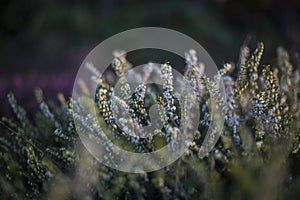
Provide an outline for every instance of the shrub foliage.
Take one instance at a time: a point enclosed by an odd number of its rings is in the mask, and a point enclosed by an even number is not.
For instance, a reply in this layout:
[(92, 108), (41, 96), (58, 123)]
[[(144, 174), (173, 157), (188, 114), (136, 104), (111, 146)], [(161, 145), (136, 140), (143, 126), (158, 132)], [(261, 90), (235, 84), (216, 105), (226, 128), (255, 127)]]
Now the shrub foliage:
[[(1, 124), (4, 128), (0, 137), (0, 194), (2, 199), (88, 199), (197, 199), (278, 199), (296, 198), (300, 192), (297, 186), (300, 182), (299, 171), (300, 128), (299, 69), (292, 65), (287, 51), (280, 46), (277, 51), (277, 66), (260, 65), (264, 47), (263, 43), (258, 43), (257, 47), (252, 53), (247, 46), (242, 46), (238, 63), (225, 63), (213, 80), (203, 75), (205, 67), (198, 59), (194, 50), (187, 51), (185, 76), (195, 91), (200, 110), (199, 129), (194, 139), (189, 145), (189, 150), (173, 164), (163, 169), (149, 173), (132, 174), (120, 172), (109, 168), (100, 163), (87, 152), (81, 143), (75, 129), (72, 110), (78, 103), (70, 98), (66, 100), (63, 95), (59, 94), (60, 104), (44, 101), (42, 90), (37, 89), (35, 94), (41, 110), (35, 114), (33, 120), (29, 118), (12, 93), (8, 94), (8, 99), (16, 118), (2, 117)], [(122, 94), (126, 101), (122, 102), (123, 108), (128, 110), (138, 129), (150, 123), (148, 108), (152, 102), (145, 101), (146, 95), (152, 92), (156, 97), (156, 103), (161, 105), (160, 115), (165, 127), (156, 131), (157, 135), (150, 138), (140, 138), (126, 135), (117, 125), (112, 111), (113, 85), (110, 80), (103, 76), (91, 65), (86, 66), (95, 74), (91, 77), (98, 83), (95, 100), (99, 114), (99, 120), (113, 130), (115, 143), (127, 143), (128, 149), (139, 152), (150, 152), (169, 142), (178, 134), (176, 127), (181, 123), (178, 103), (173, 93), (173, 78), (169, 62), (160, 66), (148, 62), (147, 67), (148, 71), (161, 71), (160, 76), (163, 80), (162, 95), (156, 95), (155, 91), (142, 83), (131, 93), (124, 78)], [(204, 157), (198, 156), (205, 132), (211, 121), (209, 107), (211, 95), (218, 99), (217, 104), (224, 112), (225, 122), (222, 135), (213, 150)], [(126, 59), (125, 54), (118, 53), (112, 64), (117, 78), (122, 78), (131, 65)], [(218, 79), (224, 84), (226, 97), (222, 97), (216, 86)], [(83, 81), (81, 87), (83, 92), (89, 93)], [(80, 119), (83, 125), (90, 126), (87, 119)]]

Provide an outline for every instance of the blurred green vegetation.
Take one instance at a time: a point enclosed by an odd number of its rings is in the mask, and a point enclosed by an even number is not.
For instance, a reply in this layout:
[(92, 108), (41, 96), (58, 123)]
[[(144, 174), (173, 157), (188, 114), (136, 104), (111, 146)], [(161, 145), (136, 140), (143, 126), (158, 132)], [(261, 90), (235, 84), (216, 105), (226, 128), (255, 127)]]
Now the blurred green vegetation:
[(156, 26), (169, 28), (177, 30), (194, 38), (208, 50), (217, 64), (222, 64), (226, 61), (236, 59), (235, 54), (248, 35), (254, 40), (261, 40), (265, 42), (267, 50), (266, 59), (271, 59), (274, 54), (272, 50), (281, 44), (292, 50), (299, 50), (299, 1), (272, 1), (268, 0), (260, 1), (254, 1), (216, 0), (212, 1), (198, 0), (178, 1), (180, 0), (152, 1), (144, 0), (140, 1), (134, 0), (123, 1), (119, 0), (91, 0), (85, 1), (81, 0), (69, 1), (47, 0), (41, 2), (14, 0), (3, 0), (0, 4), (0, 61), (1, 71), (6, 73), (25, 72), (29, 69), (35, 69), (44, 72), (50, 71), (59, 72), (63, 70), (71, 70), (76, 71), (85, 55), (96, 45), (105, 39), (120, 32), (133, 28), (147, 26)]

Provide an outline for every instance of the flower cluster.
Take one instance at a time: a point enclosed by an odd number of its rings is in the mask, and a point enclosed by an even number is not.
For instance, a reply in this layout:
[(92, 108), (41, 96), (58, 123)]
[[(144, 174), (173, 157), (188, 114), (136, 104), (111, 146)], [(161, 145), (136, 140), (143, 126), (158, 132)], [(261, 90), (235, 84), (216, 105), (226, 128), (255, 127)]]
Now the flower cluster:
[[(254, 198), (267, 198), (274, 195), (272, 189), (280, 184), (288, 187), (278, 190), (280, 197), (290, 197), (291, 192), (297, 192), (294, 185), (299, 174), (294, 168), (299, 169), (300, 141), (300, 110), (299, 92), (300, 80), (299, 70), (292, 65), (287, 51), (283, 47), (278, 48), (277, 65), (260, 65), (264, 47), (263, 43), (259, 43), (252, 54), (246, 45), (241, 48), (240, 57), (238, 63), (226, 63), (214, 77), (206, 77), (205, 66), (197, 57), (196, 51), (190, 50), (185, 53), (186, 69), (184, 76), (193, 89), (200, 112), (198, 130), (193, 140), (188, 142), (189, 148), (180, 159), (170, 166), (156, 172), (137, 174), (125, 174), (104, 166), (88, 154), (79, 141), (72, 117), (80, 120), (81, 124), (91, 130), (99, 129), (98, 125), (91, 120), (92, 116), (87, 114), (85, 118), (73, 112), (72, 107), (87, 113), (74, 98), (67, 100), (60, 94), (61, 105), (45, 102), (41, 90), (36, 91), (37, 100), (40, 105), (40, 110), (34, 118), (36, 123), (31, 122), (23, 108), (19, 106), (13, 94), (9, 94), (8, 98), (17, 120), (2, 117), (1, 124), (6, 128), (0, 138), (0, 194), (6, 199), (25, 198), (29, 199), (42, 197), (57, 198), (81, 198), (110, 199), (114, 198), (137, 199), (157, 198), (168, 199), (218, 199), (228, 195), (233, 199), (245, 197)], [(100, 142), (102, 137), (109, 137), (113, 142), (129, 151), (142, 152), (152, 152), (171, 142), (171, 148), (176, 148), (176, 142), (180, 134), (179, 127), (184, 124), (187, 128), (193, 119), (182, 118), (189, 108), (189, 96), (182, 100), (177, 99), (174, 89), (176, 83), (170, 62), (160, 65), (152, 63), (147, 63), (143, 69), (144, 76), (131, 74), (141, 81), (135, 88), (131, 88), (126, 74), (132, 66), (126, 58), (125, 52), (119, 51), (114, 53), (115, 58), (112, 63), (115, 79), (120, 81), (120, 97), (115, 95), (115, 84), (105, 74), (101, 74), (91, 63), (87, 63), (87, 67), (93, 74), (91, 78), (97, 85), (94, 99), (89, 98), (90, 92), (83, 81), (79, 83), (85, 96), (82, 100), (96, 104), (99, 123), (109, 130), (97, 135), (90, 135), (89, 137)], [(225, 121), (221, 136), (211, 152), (206, 152), (204, 158), (200, 151), (207, 131), (214, 120), (210, 110), (213, 104), (220, 111)], [(150, 106), (157, 103), (158, 115), (163, 124), (163, 128), (157, 128), (147, 137), (139, 137), (152, 122)], [(162, 87), (145, 83), (153, 74), (161, 80)], [(104, 158), (109, 161), (114, 159), (110, 153), (112, 146), (108, 143)], [(128, 112), (129, 116), (119, 117), (115, 115), (117, 109)], [(287, 167), (287, 159), (294, 170), (290, 170), (287, 177), (283, 169)], [(212, 135), (219, 130), (213, 128)], [(64, 191), (58, 186), (64, 185)]]

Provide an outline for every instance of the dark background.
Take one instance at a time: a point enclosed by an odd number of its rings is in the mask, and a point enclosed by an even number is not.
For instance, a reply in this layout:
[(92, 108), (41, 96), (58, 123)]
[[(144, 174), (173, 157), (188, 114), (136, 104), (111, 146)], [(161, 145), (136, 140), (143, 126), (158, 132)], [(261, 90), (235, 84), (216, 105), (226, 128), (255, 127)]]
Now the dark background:
[(10, 91), (14, 92), (22, 105), (30, 111), (36, 109), (33, 92), (36, 87), (42, 87), (47, 99), (56, 99), (57, 92), (63, 92), (66, 96), (70, 95), (76, 73), (85, 56), (98, 44), (107, 38), (122, 31), (134, 28), (148, 26), (154, 26), (174, 29), (190, 36), (198, 41), (210, 54), (219, 67), (226, 61), (237, 61), (240, 46), (247, 40), (253, 49), (257, 41), (263, 41), (266, 48), (263, 61), (270, 64), (276, 63), (276, 47), (283, 46), (288, 49), (291, 54), (292, 62), (296, 63), (300, 45), (300, 3), (296, 0), (248, 0), (244, 1), (234, 0), (216, 0), (212, 1), (198, 0), (189, 0), (185, 1), (171, 0), (162, 1), (156, 0), (130, 0), (126, 1), (116, 0), (69, 0), (65, 1), (53, 0), (36, 1), (32, 0), (1, 0), (0, 5), (0, 114), (10, 114), (5, 95)]

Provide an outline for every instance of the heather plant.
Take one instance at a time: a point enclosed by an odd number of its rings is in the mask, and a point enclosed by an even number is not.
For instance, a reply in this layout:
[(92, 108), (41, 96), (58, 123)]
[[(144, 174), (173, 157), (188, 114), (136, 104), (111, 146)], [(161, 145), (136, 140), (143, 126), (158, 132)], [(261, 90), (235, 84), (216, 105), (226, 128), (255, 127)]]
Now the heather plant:
[[(193, 89), (200, 111), (198, 131), (192, 141), (188, 143), (189, 149), (174, 163), (158, 171), (133, 174), (121, 172), (107, 167), (99, 162), (86, 151), (79, 139), (73, 118), (79, 119), (82, 125), (92, 130), (98, 130), (97, 125), (91, 123), (90, 117), (84, 118), (73, 113), (73, 107), (82, 112), (90, 112), (81, 107), (80, 103), (71, 98), (67, 99), (60, 93), (58, 105), (52, 102), (46, 103), (41, 90), (36, 90), (36, 97), (41, 109), (34, 115), (34, 123), (28, 117), (25, 110), (18, 104), (15, 97), (11, 92), (7, 97), (15, 115), (15, 119), (3, 117), (1, 123), (4, 128), (0, 138), (1, 159), (0, 186), (0, 194), (3, 199), (36, 199), (40, 198), (61, 199), (233, 199), (275, 199), (298, 198), (300, 191), (298, 187), (300, 182), (299, 171), (300, 130), (299, 117), (299, 69), (293, 66), (286, 50), (280, 46), (277, 51), (277, 65), (260, 65), (264, 47), (263, 43), (258, 43), (257, 47), (252, 53), (247, 46), (242, 46), (238, 63), (226, 63), (212, 79), (204, 75), (205, 67), (193, 49), (185, 52), (186, 68), (184, 75)], [(112, 70), (102, 75), (90, 62), (86, 65), (92, 74), (91, 79), (97, 83), (95, 99), (88, 98), (90, 93), (83, 80), (79, 84), (85, 96), (82, 101), (96, 103), (99, 123), (106, 128), (107, 137), (128, 150), (138, 152), (151, 152), (169, 143), (175, 148), (179, 124), (189, 123), (189, 119), (182, 119), (181, 112), (185, 112), (185, 103), (181, 107), (174, 93), (174, 82), (170, 63), (161, 64), (147, 63), (145, 67), (150, 77), (152, 72), (157, 73), (164, 83), (161, 88), (143, 84), (144, 80), (132, 91), (124, 74), (132, 67), (124, 52), (114, 52), (115, 58), (112, 63)], [(209, 109), (212, 96), (225, 121), (221, 136), (212, 150), (203, 155), (201, 151), (201, 146), (210, 123), (213, 120)], [(149, 107), (154, 103), (158, 104), (159, 116), (163, 123), (163, 128), (154, 130), (155, 134), (145, 138), (135, 134), (128, 134), (118, 127), (117, 121), (123, 123), (128, 120), (139, 134), (143, 133), (143, 127), (151, 123)], [(114, 114), (115, 102), (131, 114), (127, 119), (119, 119)], [(114, 80), (121, 80), (121, 88), (122, 100), (113, 95)], [(105, 155), (108, 162), (113, 159), (108, 148)], [(222, 96), (218, 86), (221, 82), (226, 95)], [(89, 135), (92, 139), (101, 141), (101, 135)], [(148, 101), (148, 96), (154, 96), (155, 102)]]

